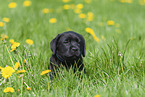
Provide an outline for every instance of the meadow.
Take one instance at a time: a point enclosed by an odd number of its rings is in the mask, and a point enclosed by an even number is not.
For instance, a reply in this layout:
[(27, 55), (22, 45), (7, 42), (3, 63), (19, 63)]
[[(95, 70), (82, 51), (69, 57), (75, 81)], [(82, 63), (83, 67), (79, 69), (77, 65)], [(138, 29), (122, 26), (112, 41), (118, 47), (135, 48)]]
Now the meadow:
[[(32, 97), (34, 96), (39, 97), (144, 97), (145, 93), (145, 38), (143, 38), (145, 35), (145, 0), (0, 0), (0, 63), (0, 97)], [(86, 46), (86, 55), (83, 59), (85, 66), (86, 70), (86, 74), (82, 74), (80, 78), (77, 71), (75, 74), (72, 69), (68, 71), (64, 69), (59, 72), (58, 76), (51, 81), (47, 75), (52, 71), (48, 71), (49, 59), (52, 53), (50, 49), (50, 42), (57, 34), (62, 33), (68, 31), (74, 31), (80, 34), (85, 38)]]

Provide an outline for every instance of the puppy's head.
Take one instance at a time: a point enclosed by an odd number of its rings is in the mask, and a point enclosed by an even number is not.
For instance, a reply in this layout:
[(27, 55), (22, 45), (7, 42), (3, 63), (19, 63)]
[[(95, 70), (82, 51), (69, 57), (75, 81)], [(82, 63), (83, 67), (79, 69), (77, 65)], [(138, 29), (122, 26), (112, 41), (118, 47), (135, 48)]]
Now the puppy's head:
[(84, 58), (85, 56), (85, 41), (83, 37), (81, 37), (83, 36), (79, 34), (72, 31), (67, 31), (69, 32), (65, 32), (61, 34), (58, 34), (51, 42), (51, 49), (53, 53), (53, 55), (56, 55), (57, 53), (57, 57), (58, 56), (64, 60), (68, 61), (71, 60), (69, 61), (74, 60), (76, 60), (81, 57), (81, 54)]

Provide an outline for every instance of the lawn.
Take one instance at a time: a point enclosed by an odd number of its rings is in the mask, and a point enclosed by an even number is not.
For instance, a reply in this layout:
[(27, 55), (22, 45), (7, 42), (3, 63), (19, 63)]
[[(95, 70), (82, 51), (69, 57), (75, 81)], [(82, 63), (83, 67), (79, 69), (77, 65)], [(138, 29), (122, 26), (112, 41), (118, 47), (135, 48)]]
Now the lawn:
[[(32, 96), (41, 97), (144, 97), (145, 93), (145, 38), (143, 38), (145, 35), (145, 0), (26, 0), (0, 0), (0, 33), (1, 37), (0, 44), (0, 93), (1, 97), (34, 97)], [(50, 43), (52, 39), (56, 37), (57, 34), (62, 33), (67, 31), (74, 31), (80, 34), (85, 38), (86, 46), (86, 55), (83, 59), (85, 66), (87, 72), (79, 77), (77, 72), (73, 74), (72, 69), (68, 71), (64, 69), (59, 72), (57, 76), (51, 81), (48, 76), (50, 72), (42, 75), (42, 71), (48, 70), (49, 62), (52, 52), (50, 49)]]

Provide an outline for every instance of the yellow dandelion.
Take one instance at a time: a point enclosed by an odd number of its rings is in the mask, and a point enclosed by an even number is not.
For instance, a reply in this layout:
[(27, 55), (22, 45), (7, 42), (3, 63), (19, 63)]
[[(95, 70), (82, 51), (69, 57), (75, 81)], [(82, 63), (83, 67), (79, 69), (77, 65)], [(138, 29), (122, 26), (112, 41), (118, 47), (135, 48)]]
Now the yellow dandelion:
[(17, 62), (15, 64), (15, 70), (17, 70), (19, 68), (20, 64), (21, 63)]
[(107, 25), (114, 25), (116, 23), (112, 20), (108, 20), (110, 21), (107, 21)]
[(12, 44), (14, 44), (14, 39), (10, 39), (9, 42)]
[(2, 22), (0, 22), (0, 27), (3, 27), (4, 25), (4, 23)]
[(10, 19), (5, 17), (4, 16), (3, 21), (8, 22), (10, 21)]
[(20, 43), (18, 42), (14, 42), (11, 47), (12, 51), (11, 49), (11, 52), (16, 50), (16, 48), (20, 46)]
[(94, 33), (93, 29), (90, 28), (86, 28), (85, 31), (90, 33)]
[(13, 93), (14, 92), (14, 88), (10, 87), (8, 87), (4, 89), (5, 94), (6, 93), (9, 92)]
[(34, 44), (33, 43), (33, 40), (29, 39), (25, 39), (27, 40), (25, 42), (30, 45)]
[(101, 95), (96, 95), (93, 97), (101, 97)]
[(9, 37), (7, 35), (3, 34), (1, 34), (1, 40), (7, 39)]
[(12, 78), (12, 75), (15, 71), (12, 67), (8, 66), (4, 68), (2, 68), (1, 73), (4, 78), (9, 78), (11, 76)]
[(70, 9), (70, 5), (67, 4), (62, 7), (66, 10)]
[(27, 0), (23, 2), (23, 6), (27, 7), (31, 5), (32, 2), (28, 0)]
[(74, 12), (77, 13), (77, 14), (82, 12), (81, 9), (75, 9)]
[(8, 7), (10, 8), (14, 8), (18, 5), (14, 2), (10, 2), (12, 3), (9, 3)]
[(30, 90), (31, 90), (31, 86), (30, 88), (29, 86), (25, 89)]
[(89, 3), (87, 4), (91, 3), (91, 0), (85, 0), (85, 3)]
[(72, 0), (62, 0), (62, 2), (67, 3)]
[(48, 22), (52, 23), (56, 23), (57, 22), (56, 18), (52, 18), (48, 20), (50, 21)]
[(10, 50), (10, 52), (16, 51), (16, 48), (12, 48), (14, 49)]
[(80, 14), (79, 15), (80, 18), (85, 18), (86, 16), (86, 15), (82, 13)]
[(82, 9), (83, 8), (83, 4), (78, 4), (75, 6), (79, 9)]
[(86, 28), (85, 31), (93, 36), (94, 39), (98, 42), (99, 42), (99, 39), (95, 34), (93, 30), (94, 29), (88, 28)]
[(50, 9), (46, 8), (45, 8), (41, 11), (45, 14), (46, 14), (50, 12)]
[(131, 0), (127, 0), (126, 3), (132, 3), (134, 1)]
[(141, 0), (139, 0), (139, 4), (141, 5), (145, 5), (145, 1)]
[(21, 73), (27, 72), (24, 70), (18, 70), (16, 73), (16, 74)]
[(94, 15), (92, 12), (88, 12), (87, 15), (91, 17), (95, 16)]
[(46, 71), (42, 71), (41, 75), (47, 74), (48, 73), (52, 71), (50, 70), (44, 70)]
[(92, 21), (94, 16), (94, 14), (92, 12), (88, 12), (87, 14), (88, 18), (87, 16), (87, 21)]

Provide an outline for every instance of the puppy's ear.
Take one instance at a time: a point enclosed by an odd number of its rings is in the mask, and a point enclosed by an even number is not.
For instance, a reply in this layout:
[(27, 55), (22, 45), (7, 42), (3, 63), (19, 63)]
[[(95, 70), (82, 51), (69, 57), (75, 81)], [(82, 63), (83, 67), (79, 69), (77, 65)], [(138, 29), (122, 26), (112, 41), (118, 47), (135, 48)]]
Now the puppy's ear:
[(85, 56), (85, 52), (86, 46), (85, 45), (85, 41), (82, 35), (80, 35), (81, 41), (81, 46), (82, 52), (81, 52), (83, 56), (84, 58)]
[(56, 54), (57, 44), (58, 41), (60, 37), (60, 34), (58, 34), (51, 42), (50, 44), (52, 52), (53, 52), (53, 56), (54, 55)]

